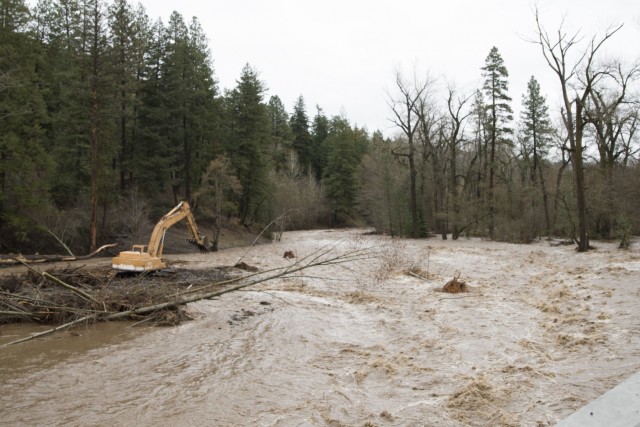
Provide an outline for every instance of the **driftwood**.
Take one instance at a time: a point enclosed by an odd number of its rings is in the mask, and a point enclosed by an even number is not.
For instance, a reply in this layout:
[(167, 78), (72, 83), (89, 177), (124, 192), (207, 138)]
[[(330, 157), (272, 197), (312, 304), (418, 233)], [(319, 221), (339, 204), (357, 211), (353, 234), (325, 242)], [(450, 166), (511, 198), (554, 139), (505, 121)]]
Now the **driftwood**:
[(465, 293), (469, 291), (467, 284), (463, 281), (459, 280), (459, 274), (443, 286), (442, 291), (446, 293)]
[[(83, 322), (118, 320), (146, 315), (163, 310), (175, 309), (186, 304), (206, 299), (211, 299), (224, 294), (271, 280), (295, 276), (307, 269), (319, 266), (340, 265), (344, 266), (359, 260), (368, 259), (372, 257), (371, 253), (366, 250), (358, 250), (342, 255), (331, 255), (332, 248), (328, 245), (301, 259), (297, 262), (289, 266), (251, 273), (225, 281), (208, 284), (197, 288), (191, 288), (173, 295), (172, 300), (157, 304), (117, 312), (107, 311), (106, 307), (90, 295), (78, 289), (59, 280), (54, 280), (55, 283), (96, 304), (101, 305), (100, 309), (77, 311), (79, 318), (48, 330), (14, 341), (0, 345), (0, 349), (6, 347), (49, 335)], [(46, 278), (51, 280), (53, 276), (48, 273), (44, 273)], [(231, 285), (223, 289), (218, 289), (222, 285)], [(17, 311), (10, 314), (22, 314)], [(212, 290), (215, 286), (217, 290)]]
[(78, 256), (62, 255), (42, 255), (36, 254), (32, 255), (10, 254), (0, 254), (0, 265), (12, 265), (30, 263), (61, 262), (69, 262), (90, 259), (106, 249), (115, 247), (119, 244), (114, 243), (110, 244), (104, 245), (87, 255)]
[(101, 303), (93, 297), (87, 293), (73, 286), (68, 284), (56, 277), (47, 272), (40, 272), (30, 267), (29, 265), (22, 261), (19, 262), (35, 273), (40, 275), (45, 278), (50, 280), (60, 286), (64, 288), (69, 290), (82, 298), (87, 301), (91, 301), (97, 303)]

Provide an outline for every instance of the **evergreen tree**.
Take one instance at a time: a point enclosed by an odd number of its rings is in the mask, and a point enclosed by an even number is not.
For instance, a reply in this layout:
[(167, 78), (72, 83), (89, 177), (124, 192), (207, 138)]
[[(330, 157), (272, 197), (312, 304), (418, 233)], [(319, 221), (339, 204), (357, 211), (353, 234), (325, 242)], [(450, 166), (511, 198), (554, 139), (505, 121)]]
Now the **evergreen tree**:
[(298, 157), (299, 162), (302, 167), (305, 174), (309, 173), (311, 161), (311, 136), (309, 132), (309, 123), (304, 102), (304, 98), (301, 95), (296, 102), (291, 119), (291, 129), (293, 133), (293, 147)]
[(216, 87), (205, 37), (198, 21), (195, 17), (188, 28), (181, 15), (175, 12), (171, 15), (166, 31), (166, 52), (161, 64), (161, 87), (163, 91), (163, 112), (166, 117), (164, 127), (168, 140), (167, 152), (170, 158), (170, 173), (174, 202), (182, 198), (191, 200), (194, 187), (193, 177), (199, 177), (212, 156)]
[(57, 167), (52, 180), (52, 196), (58, 208), (66, 210), (75, 206), (78, 202), (89, 201), (88, 217), (88, 247), (95, 248), (97, 244), (98, 206), (102, 203), (102, 225), (106, 224), (106, 204), (111, 193), (109, 170), (114, 148), (112, 121), (113, 113), (113, 85), (112, 70), (109, 58), (108, 30), (104, 3), (99, 0), (58, 0), (54, 1), (41, 1), (36, 8), (38, 39), (42, 44), (44, 59), (40, 74), (47, 83), (44, 97), (51, 115), (50, 125), (46, 127), (49, 148)]
[(489, 153), (488, 165), (489, 169), (488, 178), (489, 237), (494, 239), (495, 215), (494, 197), (495, 185), (496, 153), (499, 145), (509, 143), (508, 137), (513, 131), (507, 126), (512, 119), (512, 110), (509, 104), (511, 98), (507, 95), (508, 89), (508, 73), (503, 60), (497, 48), (493, 47), (485, 61), (485, 65), (482, 69), (485, 80), (483, 86), (487, 101), (485, 107), (487, 114), (487, 122)]
[(527, 91), (522, 98), (523, 109), (521, 112), (521, 120), (523, 124), (523, 130), (522, 135), (524, 144), (523, 153), (528, 159), (529, 155), (532, 163), (530, 171), (530, 179), (534, 184), (537, 179), (537, 175), (540, 171), (540, 163), (542, 158), (547, 155), (551, 143), (552, 129), (545, 98), (540, 91), (540, 86), (533, 75), (527, 84)]
[(329, 121), (319, 106), (316, 106), (317, 111), (313, 121), (312, 131), (311, 154), (311, 165), (318, 183), (320, 181), (327, 163), (327, 155), (325, 141), (329, 134)]
[(88, 136), (90, 151), (89, 157), (90, 165), (90, 207), (89, 248), (91, 252), (97, 248), (98, 236), (98, 216), (99, 204), (103, 203), (102, 214), (103, 232), (106, 221), (107, 204), (111, 190), (112, 181), (107, 174), (110, 170), (107, 166), (114, 155), (115, 147), (111, 117), (113, 117), (114, 106), (113, 89), (113, 72), (108, 56), (108, 34), (106, 12), (104, 4), (101, 0), (85, 0), (83, 6), (85, 27), (82, 36), (84, 41), (85, 53), (82, 57), (83, 72), (88, 76), (85, 88), (85, 108), (89, 111)]
[(324, 183), (327, 196), (329, 200), (332, 212), (332, 225), (337, 226), (342, 226), (353, 222), (356, 211), (356, 199), (358, 192), (358, 186), (356, 174), (360, 160), (357, 153), (358, 135), (350, 126), (347, 120), (341, 117), (334, 117), (331, 122), (329, 134), (326, 140), (327, 152), (327, 165), (324, 171)]
[(267, 193), (267, 184), (266, 175), (268, 162), (269, 140), (269, 119), (267, 107), (263, 102), (263, 97), (266, 90), (265, 85), (259, 80), (257, 72), (248, 63), (243, 69), (236, 86), (227, 96), (225, 123), (227, 127), (226, 144), (226, 151), (234, 167), (242, 188), (239, 204), (239, 216), (242, 223), (247, 225), (260, 219), (260, 210), (265, 204)]
[(169, 168), (168, 172), (174, 205), (186, 195), (190, 197), (189, 159), (185, 155), (190, 154), (189, 137), (187, 126), (188, 90), (189, 79), (188, 74), (188, 29), (181, 14), (174, 11), (170, 17), (165, 30), (165, 55), (161, 60), (161, 75), (160, 88), (163, 92), (162, 97), (162, 113), (165, 118), (161, 125), (164, 133), (168, 136), (167, 147), (167, 152), (169, 159)]
[[(205, 170), (213, 158), (222, 152), (223, 145), (219, 143), (220, 111), (220, 103), (217, 82), (215, 78), (208, 41), (203, 29), (198, 19), (194, 17), (191, 21), (189, 27), (188, 59), (191, 70), (191, 80), (189, 85), (191, 89), (187, 110), (188, 118), (186, 122), (190, 141), (189, 148), (191, 152), (185, 152), (185, 163), (187, 159), (190, 166), (189, 176), (199, 177)], [(199, 183), (194, 182), (191, 187), (195, 189)]]
[[(548, 196), (542, 169), (542, 159), (547, 155), (551, 143), (552, 129), (545, 98), (540, 91), (540, 86), (533, 75), (527, 84), (527, 92), (522, 96), (523, 109), (521, 113), (522, 130), (520, 135), (521, 143), (521, 154), (527, 163), (531, 185), (535, 187), (539, 183), (542, 194), (547, 236), (551, 231), (550, 216), (548, 202)], [(535, 216), (536, 212), (535, 197), (531, 204), (531, 211)], [(533, 221), (528, 221), (529, 225), (537, 223)], [(534, 228), (533, 233), (538, 232)]]
[(289, 123), (289, 117), (281, 100), (276, 94), (269, 99), (268, 110), (270, 120), (271, 138), (271, 154), (276, 172), (280, 171), (286, 167), (288, 155), (292, 147), (292, 141), (293, 137)]
[(131, 147), (132, 170), (134, 183), (142, 190), (143, 195), (157, 202), (163, 198), (159, 197), (169, 189), (170, 167), (175, 160), (170, 156), (169, 143), (169, 137), (166, 131), (167, 114), (165, 108), (165, 94), (163, 84), (163, 64), (166, 50), (165, 35), (165, 27), (160, 19), (151, 26), (149, 37), (149, 44), (146, 50), (144, 64), (141, 74), (139, 94), (140, 104), (136, 118), (136, 140)]
[(41, 63), (41, 55), (34, 37), (29, 28), (31, 22), (28, 8), (23, 0), (8, 0), (2, 2), (0, 9), (0, 88), (0, 234), (2, 238), (0, 245), (1, 250), (15, 250), (17, 244), (24, 243), (29, 239), (33, 216), (45, 208), (48, 201), (48, 174), (51, 165), (49, 157), (44, 148), (44, 135), (41, 126), (47, 120), (45, 104), (42, 97), (40, 76), (36, 72)]
[(86, 103), (87, 72), (83, 65), (83, 59), (86, 53), (86, 47), (83, 41), (86, 37), (84, 14), (84, 9), (78, 0), (41, 0), (36, 8), (39, 35), (44, 55), (43, 67), (39, 70), (43, 80), (47, 82), (43, 95), (50, 114), (50, 121), (45, 128), (49, 151), (55, 163), (55, 172), (51, 179), (51, 193), (53, 201), (59, 209), (66, 210), (75, 206), (87, 192), (90, 179), (89, 166), (89, 148)]
[(136, 136), (135, 131), (137, 114), (139, 110), (139, 99), (144, 56), (149, 36), (148, 20), (143, 10), (134, 10), (128, 0), (116, 0), (110, 5), (108, 13), (110, 36), (110, 59), (113, 69), (113, 76), (115, 85), (116, 111), (116, 133), (115, 137), (119, 144), (117, 159), (118, 178), (120, 191), (123, 192), (131, 183), (133, 175), (131, 162)]

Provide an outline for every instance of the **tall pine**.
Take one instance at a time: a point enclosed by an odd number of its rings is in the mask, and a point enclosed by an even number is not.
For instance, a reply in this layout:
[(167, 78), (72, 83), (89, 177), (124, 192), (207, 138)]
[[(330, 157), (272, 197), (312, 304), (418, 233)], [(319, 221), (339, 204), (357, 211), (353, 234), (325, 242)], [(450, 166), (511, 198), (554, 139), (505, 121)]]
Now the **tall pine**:
[(29, 11), (23, 0), (5, 0), (0, 8), (0, 91), (0, 232), (2, 236), (0, 247), (3, 251), (14, 250), (18, 244), (28, 244), (33, 226), (31, 219), (46, 207), (49, 188), (48, 184), (50, 165), (49, 157), (44, 148), (45, 141), (42, 125), (46, 123), (47, 117), (41, 89), (43, 81), (37, 71), (42, 65), (41, 53), (30, 27), (31, 19)]
[(297, 155), (300, 164), (305, 175), (309, 172), (311, 163), (311, 136), (309, 130), (309, 121), (307, 115), (303, 96), (299, 96), (294, 107), (293, 113), (290, 121), (294, 139), (293, 140), (293, 147)]
[(329, 200), (332, 213), (332, 226), (343, 226), (353, 223), (356, 212), (356, 203), (358, 191), (357, 170), (360, 162), (359, 149), (361, 139), (358, 130), (353, 129), (344, 117), (336, 117), (331, 120), (329, 134), (325, 142), (327, 150), (327, 164), (324, 170), (324, 186)]
[[(522, 98), (522, 104), (523, 108), (520, 115), (522, 126), (521, 136), (522, 156), (527, 162), (530, 183), (533, 188), (539, 185), (541, 189), (547, 236), (551, 231), (551, 226), (548, 202), (548, 195), (543, 174), (542, 161), (549, 151), (553, 130), (549, 116), (545, 97), (541, 93), (540, 85), (533, 75), (527, 85), (527, 91)], [(531, 211), (535, 213), (536, 201), (534, 197), (531, 202)], [(534, 224), (538, 221), (528, 221)], [(534, 233), (538, 231), (534, 229)]]
[(147, 17), (143, 10), (134, 10), (131, 3), (127, 0), (115, 0), (110, 6), (108, 12), (110, 35), (110, 62), (113, 69), (115, 108), (115, 138), (118, 146), (117, 157), (113, 163), (117, 169), (118, 181), (118, 186), (121, 192), (131, 187), (133, 176), (132, 167), (133, 147), (136, 142), (136, 122), (139, 106), (142, 73), (144, 64), (144, 57), (149, 40), (150, 31)]
[(265, 86), (260, 80), (257, 72), (247, 63), (242, 71), (236, 86), (227, 96), (225, 107), (226, 111), (225, 118), (226, 131), (225, 144), (226, 151), (235, 170), (235, 174), (239, 180), (242, 188), (239, 203), (239, 216), (242, 223), (248, 225), (260, 220), (261, 208), (265, 207), (268, 195), (266, 178), (268, 162), (269, 144), (269, 119), (267, 106), (262, 101), (266, 90)]
[(268, 110), (270, 126), (271, 142), (271, 156), (276, 172), (285, 169), (288, 157), (288, 154), (292, 147), (292, 141), (293, 137), (289, 123), (289, 116), (281, 100), (276, 94), (269, 98)]
[(330, 123), (328, 119), (321, 108), (317, 106), (312, 126), (311, 157), (311, 165), (316, 179), (319, 183), (322, 178), (327, 162), (327, 153), (325, 141), (329, 134), (329, 127)]
[(216, 86), (205, 36), (198, 21), (195, 17), (188, 27), (179, 13), (173, 12), (166, 29), (166, 49), (164, 58), (160, 66), (161, 76), (162, 103), (166, 120), (164, 124), (164, 133), (168, 136), (167, 153), (170, 159), (169, 170), (174, 201), (184, 198), (191, 200), (198, 178), (212, 157), (216, 115)]
[(509, 137), (512, 131), (509, 125), (512, 119), (512, 110), (509, 103), (511, 99), (508, 95), (508, 72), (503, 60), (497, 48), (493, 47), (485, 61), (485, 65), (482, 69), (484, 79), (483, 90), (486, 98), (485, 110), (486, 110), (488, 138), (487, 142), (489, 155), (488, 162), (488, 206), (489, 228), (489, 236), (492, 240), (495, 235), (495, 210), (494, 201), (497, 152), (500, 145), (509, 144)]

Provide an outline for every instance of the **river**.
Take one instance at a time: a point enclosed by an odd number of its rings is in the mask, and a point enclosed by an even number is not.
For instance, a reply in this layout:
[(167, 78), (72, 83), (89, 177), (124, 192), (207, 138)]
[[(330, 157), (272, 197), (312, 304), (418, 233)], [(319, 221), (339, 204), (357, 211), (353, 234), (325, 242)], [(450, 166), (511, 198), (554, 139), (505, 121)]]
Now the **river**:
[[(240, 258), (262, 269), (297, 262), (281, 257), (285, 250), (293, 250), (299, 259), (329, 249), (338, 254), (365, 250), (362, 260), (345, 265), (325, 265), (291, 278), (275, 280), (214, 299), (190, 304), (188, 310), (195, 319), (174, 327), (149, 327), (117, 322), (86, 326), (0, 350), (0, 425), (123, 426), (127, 425), (182, 426), (341, 426), (375, 426), (552, 425), (640, 369), (640, 284), (640, 252), (636, 245), (629, 251), (618, 251), (613, 244), (596, 242), (597, 250), (581, 255), (569, 247), (551, 247), (545, 242), (528, 245), (514, 245), (476, 240), (393, 240), (378, 236), (363, 236), (359, 230), (286, 233), (282, 242), (251, 249), (236, 248), (218, 253), (168, 256), (169, 260), (194, 269), (233, 264)], [(470, 293), (451, 295), (439, 291), (444, 283), (458, 275), (470, 286)], [(0, 343), (34, 332), (31, 327), (2, 325)]]

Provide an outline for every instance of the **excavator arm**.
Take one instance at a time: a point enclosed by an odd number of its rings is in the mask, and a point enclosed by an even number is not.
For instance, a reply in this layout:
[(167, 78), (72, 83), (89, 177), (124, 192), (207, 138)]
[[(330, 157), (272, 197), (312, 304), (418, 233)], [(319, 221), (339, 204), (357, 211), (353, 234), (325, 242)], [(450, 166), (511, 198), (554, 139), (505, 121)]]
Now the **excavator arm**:
[(189, 205), (187, 201), (182, 201), (175, 207), (161, 218), (156, 225), (151, 235), (148, 247), (148, 253), (154, 257), (161, 257), (162, 255), (166, 230), (178, 222), (186, 218), (192, 238), (187, 240), (195, 244), (203, 251), (207, 251), (206, 238), (200, 235), (194, 218)]
[(166, 232), (166, 230), (178, 222), (186, 218), (192, 238), (187, 240), (199, 247), (201, 251), (208, 252), (208, 245), (206, 237), (200, 235), (189, 204), (184, 200), (162, 217), (155, 226), (146, 250), (144, 245), (133, 245), (132, 251), (126, 251), (120, 252), (119, 256), (113, 258), (112, 268), (123, 271), (150, 271), (164, 268), (167, 266), (161, 260)]

